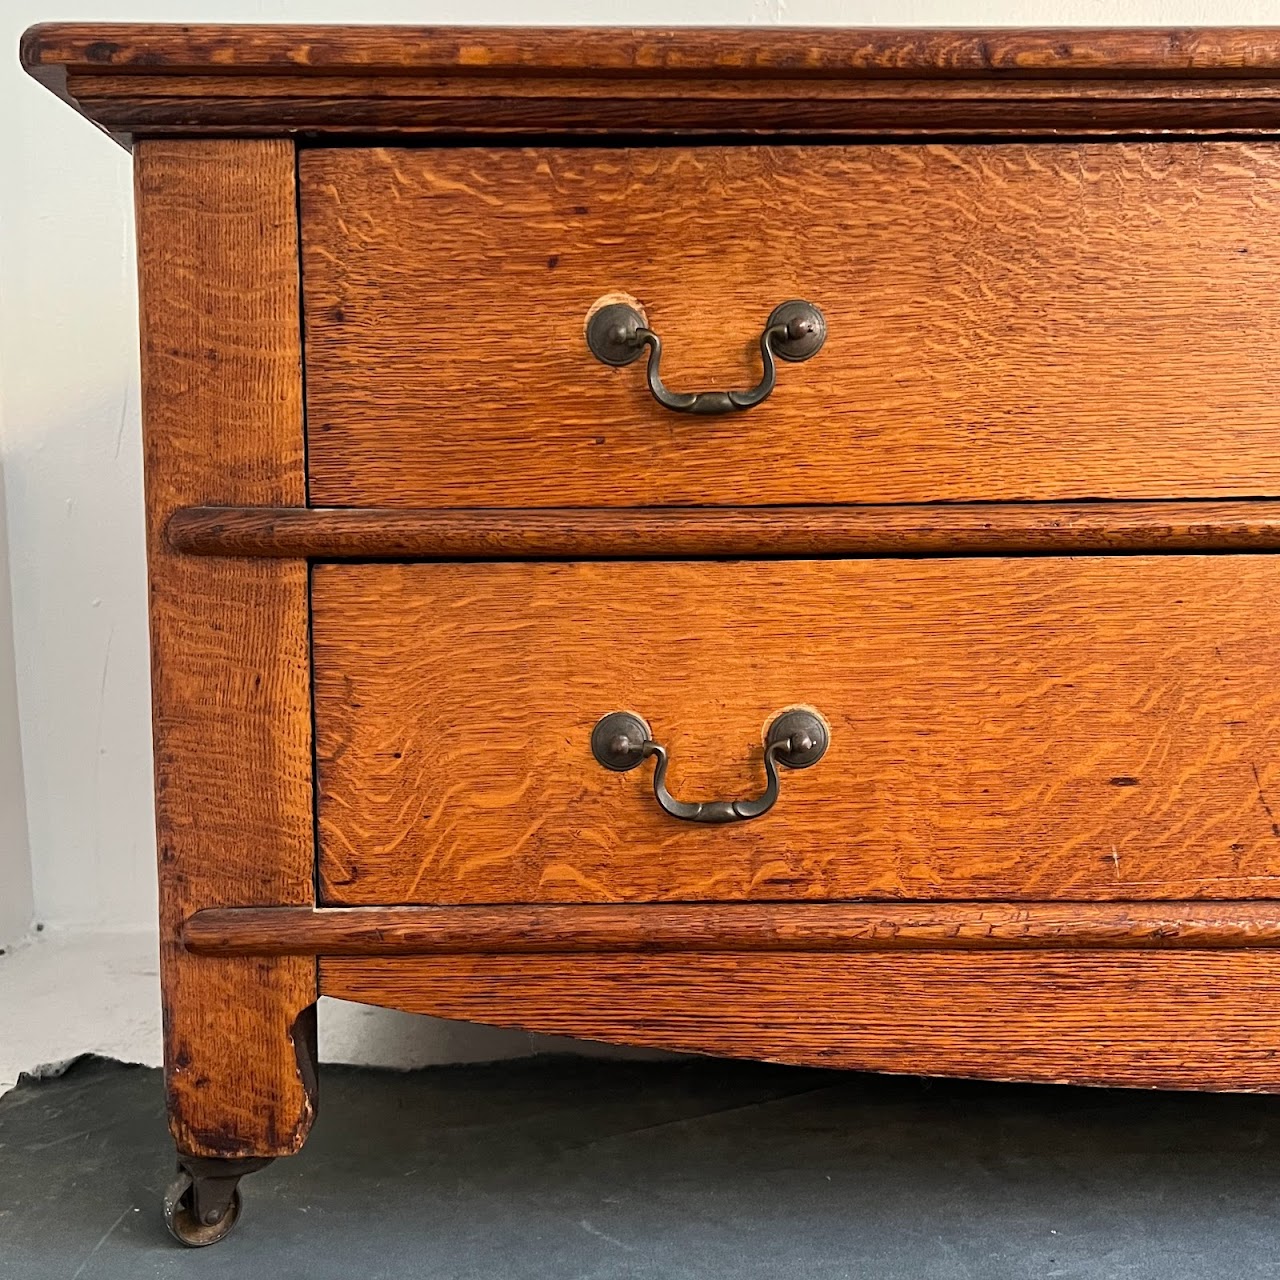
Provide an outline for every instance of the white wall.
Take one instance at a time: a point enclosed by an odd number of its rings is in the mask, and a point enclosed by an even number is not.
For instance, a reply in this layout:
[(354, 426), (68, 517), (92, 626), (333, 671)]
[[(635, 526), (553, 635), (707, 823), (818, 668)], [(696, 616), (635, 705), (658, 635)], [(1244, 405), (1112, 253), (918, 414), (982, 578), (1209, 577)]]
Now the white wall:
[[(26, 934), (34, 915), (23, 774), (21, 760), (12, 638), (11, 597), (9, 586), (5, 509), (2, 470), (0, 470), (0, 950), (6, 950)], [(0, 416), (3, 404), (3, 388), (0, 384)]]
[[(34, 909), (24, 783), (21, 754), (13, 641), (12, 595), (10, 588), (6, 508), (4, 486), (4, 453), (0, 448), (0, 951), (6, 951), (25, 936), (33, 921)], [(3, 361), (0, 361), (0, 447), (4, 440), (4, 408)], [(2, 222), (0, 222), (0, 282), (6, 257)], [(4, 329), (0, 326), (0, 353), (4, 348)], [(0, 287), (0, 305), (5, 295)]]
[[(155, 913), (134, 278), (129, 157), (19, 71), (15, 54), (20, 30), (38, 20), (380, 21), (544, 24), (634, 22), (637, 10), (605, 0), (310, 0), (206, 0), (202, 3), (124, 0), (0, 0), (0, 119), (0, 386), (18, 700), (36, 910), (54, 926), (151, 929)], [(652, 0), (644, 15), (651, 24), (1006, 25), (1264, 24), (1280, 22), (1280, 0), (693, 0)], [(21, 850), (9, 828), (19, 829), (5, 641), (0, 637), (0, 878), (6, 888)]]

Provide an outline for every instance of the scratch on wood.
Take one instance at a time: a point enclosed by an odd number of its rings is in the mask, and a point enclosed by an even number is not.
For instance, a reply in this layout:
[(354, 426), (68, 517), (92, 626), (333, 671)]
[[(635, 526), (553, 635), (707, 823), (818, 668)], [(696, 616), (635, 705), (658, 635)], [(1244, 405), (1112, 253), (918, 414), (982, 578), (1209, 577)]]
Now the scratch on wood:
[(1270, 822), (1272, 833), (1280, 840), (1280, 822), (1277, 822), (1274, 812), (1266, 798), (1261, 785), (1259, 771), (1255, 763), (1251, 762), (1250, 766), (1256, 786), (1259, 801)]

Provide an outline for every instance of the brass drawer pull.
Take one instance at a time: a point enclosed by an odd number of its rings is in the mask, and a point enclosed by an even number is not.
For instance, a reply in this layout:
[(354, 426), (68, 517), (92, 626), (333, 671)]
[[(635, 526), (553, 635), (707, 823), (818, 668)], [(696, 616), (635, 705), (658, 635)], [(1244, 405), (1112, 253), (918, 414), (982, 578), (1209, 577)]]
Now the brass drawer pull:
[(746, 390), (681, 393), (669, 390), (660, 378), (662, 342), (636, 307), (620, 302), (606, 304), (589, 317), (585, 338), (594, 357), (610, 366), (625, 366), (636, 360), (648, 345), (647, 383), (656, 402), (673, 411), (698, 414), (718, 414), (751, 408), (766, 399), (774, 389), (776, 378), (775, 355), (791, 362), (803, 362), (816, 354), (826, 340), (826, 322), (818, 307), (801, 300), (789, 300), (776, 307), (767, 320), (759, 342), (764, 370), (757, 386)]
[(676, 799), (664, 785), (669, 762), (666, 749), (652, 739), (648, 724), (636, 714), (623, 711), (610, 713), (599, 721), (592, 733), (591, 748), (596, 760), (610, 770), (624, 772), (633, 769), (650, 756), (655, 757), (654, 794), (661, 808), (671, 816), (689, 822), (724, 823), (751, 820), (769, 811), (778, 799), (780, 786), (778, 765), (793, 769), (808, 768), (826, 753), (830, 738), (825, 722), (815, 712), (796, 707), (780, 713), (768, 727), (764, 755), (767, 783), (763, 794), (747, 800), (688, 802)]

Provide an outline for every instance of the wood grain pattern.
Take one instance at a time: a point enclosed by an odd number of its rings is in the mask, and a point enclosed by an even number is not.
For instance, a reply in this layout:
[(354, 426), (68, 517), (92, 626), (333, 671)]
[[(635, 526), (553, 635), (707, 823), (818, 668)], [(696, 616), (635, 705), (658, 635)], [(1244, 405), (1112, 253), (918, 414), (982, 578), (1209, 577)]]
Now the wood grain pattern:
[(167, 539), (176, 550), (194, 555), (339, 560), (416, 559), (592, 559), (662, 557), (928, 556), (1166, 552), (1280, 551), (1280, 501), (1253, 500), (1236, 502), (1003, 503), (821, 507), (615, 509), (611, 508), (405, 509), (190, 507), (176, 511), (167, 524)]
[(388, 956), (483, 953), (512, 954), (643, 952), (832, 952), (924, 950), (1233, 949), (1280, 946), (1280, 908), (1273, 902), (1045, 903), (976, 903), (930, 904), (692, 904), (577, 906), (503, 906), (306, 908), (302, 907), (207, 908), (187, 919), (182, 936), (188, 949), (202, 955), (325, 955)]
[[(953, 146), (438, 149), (318, 149), (301, 154), (311, 491), (315, 505), (349, 507), (720, 505), (1280, 495), (1280, 352), (1274, 282), (1280, 270), (1280, 145), (1223, 142)], [(774, 304), (805, 297), (826, 311), (830, 338), (809, 363), (782, 367), (773, 398), (751, 411), (712, 419), (670, 414), (651, 401), (639, 366), (611, 370), (591, 357), (582, 335), (588, 308), (618, 289), (638, 297), (665, 343), (664, 376), (677, 389), (749, 385), (757, 378), (758, 334)]]
[(315, 965), (308, 958), (214, 959), (193, 956), (181, 946), (182, 921), (202, 906), (312, 904), (314, 866), (306, 565), (276, 561), (217, 562), (180, 556), (167, 544), (163, 531), (175, 507), (212, 502), (287, 504), (305, 501), (293, 153), (287, 142), (195, 142), (142, 144), (136, 158), (155, 741), (166, 1072), (171, 1127), (181, 1153), (206, 1156), (283, 1155), (300, 1148), (313, 1119)]
[(732, 133), (1084, 132), (1272, 129), (1280, 123), (1280, 40), (1267, 28), (1108, 30), (565, 29), (84, 24), (53, 24), (33, 28), (23, 37), (21, 55), (26, 69), (83, 113), (127, 142), (131, 135), (183, 131), (259, 134), (289, 130), (410, 136), (475, 132), (661, 132), (696, 129)]
[(1232, 1091), (1280, 1092), (1280, 1026), (1273, 1012), (1280, 998), (1280, 954), (1226, 951), (1211, 953), (1120, 953), (1057, 955), (1026, 953), (919, 954), (437, 957), (410, 959), (327, 958), (321, 962), (321, 991), (328, 995), (440, 1016), (613, 1042), (835, 1067), (994, 1079)]
[(74, 23), (64, 22), (35, 25), (24, 35), (22, 53), (27, 68), (57, 67), (86, 72), (109, 67), (147, 76), (161, 70), (181, 74), (211, 71), (286, 76), (297, 70), (326, 75), (362, 69), (379, 75), (402, 71), (466, 73), (610, 72), (664, 81), (682, 73), (702, 73), (735, 81), (774, 71), (809, 80), (861, 75), (907, 80), (993, 74), (1043, 80), (1065, 71), (1103, 76), (1171, 76), (1193, 80), (1226, 76), (1280, 75), (1280, 39), (1274, 29), (1261, 27), (973, 29), (883, 28), (658, 28), (363, 25)]
[[(268, 1157), (298, 1150), (315, 1116), (315, 999), (324, 994), (454, 1018), (658, 1047), (845, 1067), (1081, 1083), (1279, 1091), (1280, 686), (1273, 676), (1280, 573), (1279, 548), (1280, 33), (1262, 29), (1002, 32), (253, 27), (56, 24), (27, 32), (21, 58), (32, 75), (136, 152), (166, 1068), (170, 1122), (180, 1153)], [(614, 289), (638, 295), (668, 347), (664, 373), (676, 388), (749, 384), (763, 317), (785, 296), (807, 296), (825, 309), (832, 337), (816, 361), (786, 368), (768, 404), (726, 420), (674, 418), (651, 403), (637, 367), (609, 371), (587, 355), (581, 329), (590, 304)], [(677, 824), (654, 805), (651, 767), (610, 775), (590, 758), (590, 727), (615, 707), (642, 711), (672, 754), (672, 789), (698, 799), (758, 792), (763, 729), (780, 709), (803, 701), (828, 716), (833, 746), (815, 769), (784, 775), (780, 805), (760, 821), (721, 828)], [(301, 311), (306, 310), (310, 430), (303, 430)], [(447, 560), (451, 563), (317, 565), (305, 560)]]
[[(1275, 895), (1279, 865), (1280, 689), (1273, 675), (1280, 559), (1266, 556), (1104, 558), (317, 566), (312, 579), (323, 902), (334, 904), (981, 898), (1053, 899), (1267, 898)], [(725, 828), (682, 823), (662, 815), (652, 797), (652, 766), (613, 775), (592, 760), (588, 736), (599, 717), (618, 708), (639, 712), (671, 754), (670, 788), (684, 799), (752, 796), (763, 788), (762, 735), (776, 712), (794, 704), (814, 705), (831, 723), (832, 748), (814, 768), (783, 774), (781, 801), (765, 818)]]

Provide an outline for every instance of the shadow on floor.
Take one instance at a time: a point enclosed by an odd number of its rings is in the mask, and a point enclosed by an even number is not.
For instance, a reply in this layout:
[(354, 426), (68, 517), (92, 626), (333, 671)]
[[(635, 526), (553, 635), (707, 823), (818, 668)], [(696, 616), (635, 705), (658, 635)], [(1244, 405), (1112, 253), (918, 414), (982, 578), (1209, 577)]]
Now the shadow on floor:
[(1165, 1280), (1280, 1276), (1275, 1190), (1280, 1169), (1280, 1101), (1263, 1097), (1148, 1093), (924, 1081), (716, 1061), (632, 1062), (557, 1057), (401, 1073), (337, 1067), (323, 1069), (320, 1119), (304, 1152), (245, 1180), (244, 1217), (232, 1237), (210, 1250), (184, 1251), (166, 1236), (159, 1207), (171, 1167), (159, 1072), (87, 1058), (57, 1080), (25, 1082), (0, 1101), (0, 1276), (5, 1280), (87, 1280), (165, 1278), (536, 1280), (864, 1280), (1026, 1280), (1030, 1277)]

